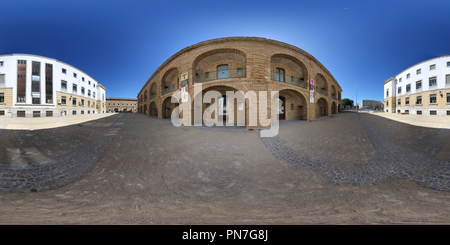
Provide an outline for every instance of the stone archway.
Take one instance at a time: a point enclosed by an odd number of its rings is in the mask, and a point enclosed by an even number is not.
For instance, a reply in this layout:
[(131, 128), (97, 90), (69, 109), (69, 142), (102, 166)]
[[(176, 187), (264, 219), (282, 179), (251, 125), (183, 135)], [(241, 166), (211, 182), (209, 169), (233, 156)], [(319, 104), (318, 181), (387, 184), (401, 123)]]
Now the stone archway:
[(328, 116), (328, 103), (325, 98), (320, 98), (316, 103), (316, 117), (323, 116)]

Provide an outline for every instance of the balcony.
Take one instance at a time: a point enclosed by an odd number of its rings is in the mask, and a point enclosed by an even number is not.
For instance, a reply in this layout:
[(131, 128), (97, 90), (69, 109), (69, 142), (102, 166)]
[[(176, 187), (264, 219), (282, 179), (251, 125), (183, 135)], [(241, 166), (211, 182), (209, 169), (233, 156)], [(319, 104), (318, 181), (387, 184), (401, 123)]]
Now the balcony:
[(214, 80), (232, 78), (245, 78), (246, 76), (246, 72), (245, 68), (238, 68), (236, 69), (221, 70), (219, 75), (216, 71), (210, 72), (206, 72), (206, 73), (194, 76), (194, 83), (201, 83), (210, 81)]
[(331, 97), (333, 100), (337, 100), (337, 98), (333, 95), (331, 95)]
[(307, 89), (307, 85), (308, 85), (304, 80), (290, 76), (281, 76), (275, 72), (271, 72), (271, 80), (273, 81), (282, 82), (288, 84), (294, 85), (302, 88)]
[(174, 84), (168, 87), (163, 90), (162, 89), (162, 94), (164, 97), (164, 95), (172, 92), (178, 89), (179, 88), (179, 84), (177, 83)]
[(327, 91), (324, 90), (318, 87), (316, 87), (316, 92), (323, 95), (328, 96), (328, 95)]
[(149, 97), (149, 100), (151, 100), (155, 98), (156, 98), (156, 94), (157, 93), (153, 94)]

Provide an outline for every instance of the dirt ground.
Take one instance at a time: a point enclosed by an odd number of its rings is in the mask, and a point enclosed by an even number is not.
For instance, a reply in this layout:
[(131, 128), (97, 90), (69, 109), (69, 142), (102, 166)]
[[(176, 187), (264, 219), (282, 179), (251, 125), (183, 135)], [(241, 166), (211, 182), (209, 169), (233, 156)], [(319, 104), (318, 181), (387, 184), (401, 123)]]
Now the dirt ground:
[[(105, 154), (90, 172), (80, 179), (62, 187), (44, 191), (20, 193), (0, 192), (0, 223), (7, 224), (441, 224), (450, 222), (450, 192), (427, 188), (405, 179), (395, 177), (384, 180), (381, 184), (369, 186), (343, 186), (328, 184), (320, 172), (302, 169), (273, 155), (262, 142), (257, 132), (226, 132), (219, 130), (204, 130), (193, 127), (175, 127), (167, 121), (131, 113), (124, 116), (123, 124)], [(282, 128), (278, 136), (299, 154), (315, 159), (361, 161), (377, 158), (379, 154), (371, 143), (355, 113), (343, 113), (325, 119)], [(32, 150), (42, 159), (54, 157), (86, 144), (103, 133), (121, 114), (85, 123), (82, 127), (70, 126), (61, 128), (30, 132), (5, 130), (0, 138), (2, 142), (8, 142), (8, 153), (3, 152), (1, 161), (26, 160), (26, 153)], [(435, 133), (437, 129), (414, 127), (415, 134), (410, 134), (412, 126), (375, 116), (366, 116), (367, 120), (403, 145), (408, 146)], [(450, 152), (448, 141), (439, 152)], [(439, 158), (445, 158), (450, 156), (440, 153)]]

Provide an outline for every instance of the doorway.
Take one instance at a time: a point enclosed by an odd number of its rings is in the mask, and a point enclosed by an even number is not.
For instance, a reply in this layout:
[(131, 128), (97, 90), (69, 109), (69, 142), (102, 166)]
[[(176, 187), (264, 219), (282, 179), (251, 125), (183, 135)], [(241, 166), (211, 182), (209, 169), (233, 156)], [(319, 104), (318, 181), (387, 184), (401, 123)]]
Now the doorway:
[(228, 97), (225, 95), (221, 95), (223, 96), (218, 99), (218, 121), (221, 122), (227, 122), (228, 120), (228, 115), (229, 111), (228, 104)]
[(278, 120), (285, 120), (285, 98), (281, 96), (279, 97), (278, 98), (278, 104), (277, 108), (278, 114)]

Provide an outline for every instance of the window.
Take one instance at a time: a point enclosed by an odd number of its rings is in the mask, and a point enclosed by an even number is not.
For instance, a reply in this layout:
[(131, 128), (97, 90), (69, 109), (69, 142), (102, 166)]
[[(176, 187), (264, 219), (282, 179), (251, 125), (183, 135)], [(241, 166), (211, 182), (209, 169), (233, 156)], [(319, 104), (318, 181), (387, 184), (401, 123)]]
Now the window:
[(421, 69), (418, 69), (416, 72), (417, 76), (419, 74), (421, 74)]
[(88, 101), (88, 107), (90, 107), (90, 101)]
[(437, 111), (435, 110), (431, 110), (430, 113), (430, 115), (437, 115)]
[(3, 67), (3, 63), (5, 62), (1, 61), (0, 62), (0, 67)]
[(436, 104), (436, 94), (431, 94), (430, 97), (430, 104)]
[(399, 83), (403, 82), (402, 81), (402, 78), (399, 78)]
[(0, 103), (4, 103), (5, 102), (4, 97), (5, 96), (4, 93), (0, 93)]
[(84, 106), (84, 99), (81, 99), (81, 106)]
[(77, 74), (75, 73), (73, 73), (73, 77), (76, 78), (77, 78)]
[(408, 73), (406, 77), (408, 80), (410, 78), (410, 74)]
[(447, 62), (447, 67), (450, 67), (450, 62)]
[(88, 96), (91, 96), (91, 90), (88, 90)]
[(412, 85), (408, 84), (406, 86), (406, 93), (410, 92), (411, 90), (411, 86)]
[(450, 103), (450, 93), (445, 94), (447, 95), (447, 103)]
[(429, 79), (429, 86), (432, 87), (437, 85), (437, 82), (436, 77), (432, 77), (430, 78)]
[(5, 74), (0, 74), (0, 85), (5, 84), (5, 78), (4, 80)]
[(205, 79), (209, 79), (209, 72), (206, 72), (205, 75)]
[(85, 88), (83, 87), (81, 87), (81, 94), (84, 95), (85, 93)]
[(66, 96), (61, 96), (61, 103), (62, 105), (66, 105)]
[(77, 85), (75, 84), (73, 84), (73, 90), (72, 88), (73, 92), (77, 92)]
[(398, 99), (398, 106), (401, 106), (401, 99)]
[(401, 94), (401, 87), (398, 87), (398, 94)]
[[(447, 74), (446, 77), (446, 85), (450, 85), (450, 74)], [(1, 77), (0, 79), (0, 84), (1, 82)]]
[(72, 103), (73, 101), (72, 105), (76, 107), (77, 106), (76, 102), (77, 102), (76, 98), (73, 98)]
[(281, 82), (285, 82), (285, 70), (280, 68), (276, 68), (276, 79), (274, 80)]
[(422, 97), (421, 96), (417, 96), (416, 99), (416, 105), (421, 105), (422, 103)]
[(62, 68), (62, 73), (65, 74), (66, 74), (66, 69)]
[(430, 70), (435, 70), (436, 69), (436, 65), (434, 64), (432, 65), (430, 65)]
[(91, 83), (89, 79), (88, 83), (90, 86)]
[(389, 97), (389, 90), (387, 88), (386, 93), (386, 97)]
[(63, 80), (61, 82), (61, 89), (63, 90), (67, 90), (67, 82)]
[(82, 79), (83, 83), (85, 80), (85, 78), (83, 76)]
[(237, 75), (243, 75), (243, 68), (237, 68)]
[(422, 81), (420, 80), (421, 81), (417, 81), (416, 84), (416, 90), (422, 89)]
[(422, 115), (422, 111), (417, 111), (417, 115)]
[(388, 99), (386, 102), (386, 106), (390, 105), (389, 104), (388, 101), (389, 103)]
[(93, 98), (95, 98), (95, 92), (93, 92)]
[(228, 65), (221, 65), (217, 66), (217, 78), (219, 79), (228, 78), (229, 76), (229, 72)]
[(405, 100), (405, 105), (409, 105), (409, 97), (406, 97)]

